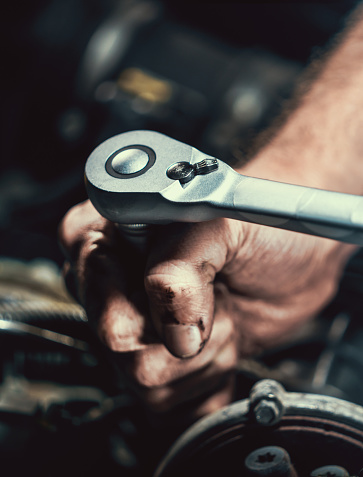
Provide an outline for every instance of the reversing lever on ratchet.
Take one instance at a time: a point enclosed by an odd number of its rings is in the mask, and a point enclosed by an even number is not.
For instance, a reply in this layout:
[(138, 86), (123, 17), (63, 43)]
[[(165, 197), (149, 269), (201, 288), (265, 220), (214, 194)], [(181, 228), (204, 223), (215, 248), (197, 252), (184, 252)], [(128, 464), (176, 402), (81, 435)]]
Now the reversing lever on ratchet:
[(139, 224), (166, 224), (172, 222), (195, 222), (206, 221), (219, 217), (225, 217), (333, 239), (363, 246), (363, 197), (266, 180), (242, 175), (220, 160), (203, 153), (193, 147), (154, 131), (140, 130), (123, 133), (110, 138), (99, 145), (90, 155), (85, 166), (86, 188), (91, 201), (100, 214), (111, 221), (137, 229)]

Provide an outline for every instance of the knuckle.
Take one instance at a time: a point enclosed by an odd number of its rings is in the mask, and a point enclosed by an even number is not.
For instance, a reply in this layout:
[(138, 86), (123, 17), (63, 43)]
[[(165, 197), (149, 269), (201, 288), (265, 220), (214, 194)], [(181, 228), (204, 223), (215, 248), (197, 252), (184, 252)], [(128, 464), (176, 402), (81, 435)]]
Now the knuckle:
[(158, 372), (154, 369), (150, 370), (150, 366), (143, 362), (138, 361), (136, 365), (132, 368), (132, 377), (140, 389), (144, 392), (150, 391), (155, 389), (165, 384), (164, 380), (160, 377)]
[(117, 328), (116, 330), (112, 320), (107, 319), (107, 313), (102, 312), (98, 318), (97, 329), (97, 334), (101, 341), (105, 344), (107, 348), (114, 352), (120, 352), (120, 338)]
[(84, 233), (83, 235), (84, 229), (84, 203), (78, 204), (70, 209), (66, 214), (62, 220), (58, 228), (58, 238), (60, 245), (64, 252), (67, 257), (72, 258), (75, 254), (75, 250), (78, 250), (81, 242), (83, 241)]
[(122, 296), (116, 295), (111, 299), (107, 300), (106, 307), (102, 310), (98, 318), (97, 333), (100, 338), (108, 348), (117, 353), (130, 353), (144, 349), (148, 346), (144, 343), (143, 338), (145, 330), (143, 317), (136, 314), (134, 309), (130, 306)]
[(66, 214), (62, 220), (58, 228), (58, 237), (59, 243), (66, 257), (71, 261), (77, 261), (82, 249), (82, 253), (88, 255), (93, 253), (93, 248), (97, 248), (97, 245), (102, 243), (102, 239), (104, 239), (105, 234), (110, 234), (110, 223), (96, 212), (87, 200), (86, 201), (71, 208)]
[(201, 262), (196, 265), (196, 270), (200, 275), (205, 283), (209, 283), (214, 281), (215, 276), (217, 272), (215, 265), (213, 265), (210, 261), (206, 260), (202, 260)]
[(193, 275), (186, 270), (180, 270), (174, 265), (167, 264), (164, 268), (165, 270), (146, 274), (144, 281), (145, 288), (148, 294), (152, 294), (153, 297), (167, 304), (177, 301), (181, 299), (184, 300), (193, 295), (194, 291), (200, 288), (201, 284), (197, 283)]
[(177, 287), (170, 279), (170, 277), (164, 275), (158, 274), (151, 275), (147, 275), (145, 278), (144, 283), (146, 291), (148, 294), (153, 296), (153, 298), (160, 299), (161, 301), (169, 303), (174, 300), (178, 292)]
[(165, 351), (162, 345), (155, 345), (143, 350), (135, 352), (129, 371), (132, 378), (136, 383), (142, 392), (146, 392), (167, 386), (174, 375), (174, 371), (169, 368), (174, 368), (167, 358), (167, 361), (165, 358)]
[(158, 381), (156, 380), (154, 376), (148, 374), (146, 369), (140, 367), (134, 371), (134, 376), (133, 376), (139, 387), (146, 391), (152, 390), (160, 385)]
[(90, 270), (94, 273), (97, 271), (101, 271), (106, 265), (109, 266), (108, 260), (105, 264), (105, 258), (107, 258), (111, 252), (110, 248), (104, 235), (100, 232), (93, 232), (86, 238), (82, 248), (82, 255)]

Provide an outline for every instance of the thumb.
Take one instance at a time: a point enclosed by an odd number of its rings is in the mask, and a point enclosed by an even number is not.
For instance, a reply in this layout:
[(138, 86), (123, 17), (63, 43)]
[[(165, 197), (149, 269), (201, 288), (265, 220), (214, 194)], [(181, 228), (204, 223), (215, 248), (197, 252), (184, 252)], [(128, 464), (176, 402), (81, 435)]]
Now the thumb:
[(205, 223), (193, 224), (174, 224), (159, 228), (158, 233), (158, 241), (154, 242), (149, 258), (145, 275), (145, 288), (148, 295), (151, 315), (156, 329), (165, 345), (174, 356), (181, 358), (189, 358), (195, 356), (202, 350), (210, 335), (213, 323), (214, 307), (214, 280), (216, 275), (224, 266), (228, 252), (228, 243), (225, 227), (218, 226), (215, 221)]

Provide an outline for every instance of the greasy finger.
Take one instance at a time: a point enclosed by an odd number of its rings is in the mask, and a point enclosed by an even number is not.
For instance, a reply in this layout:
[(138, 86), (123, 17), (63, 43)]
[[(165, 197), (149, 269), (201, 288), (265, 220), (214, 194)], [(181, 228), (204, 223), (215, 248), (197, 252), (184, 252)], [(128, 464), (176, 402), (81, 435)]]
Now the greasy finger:
[(229, 222), (222, 219), (217, 221), (195, 224), (174, 224), (161, 230), (159, 234), (159, 241), (154, 243), (145, 274), (145, 287), (149, 298), (150, 310), (154, 325), (165, 345), (173, 355), (182, 358), (193, 357), (202, 350), (209, 337), (212, 327), (214, 311), (214, 292), (213, 287), (215, 276), (231, 258), (236, 238), (232, 234)]
[(208, 396), (225, 387), (236, 366), (237, 352), (233, 321), (223, 312), (217, 312), (211, 336), (202, 353), (190, 360), (181, 360), (173, 356), (161, 345), (156, 345), (135, 353), (130, 353), (127, 357), (119, 355), (135, 387), (136, 391), (149, 408), (155, 411), (164, 412), (172, 409), (181, 404), (189, 402), (191, 406), (198, 405)]

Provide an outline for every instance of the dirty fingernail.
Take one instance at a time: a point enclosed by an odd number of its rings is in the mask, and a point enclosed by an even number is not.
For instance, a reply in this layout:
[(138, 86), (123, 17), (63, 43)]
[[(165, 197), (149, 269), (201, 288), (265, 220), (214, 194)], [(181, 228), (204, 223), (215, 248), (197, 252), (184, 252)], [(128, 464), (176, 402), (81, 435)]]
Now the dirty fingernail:
[(165, 343), (169, 350), (179, 357), (184, 358), (192, 357), (198, 353), (201, 347), (202, 339), (200, 331), (197, 325), (177, 324), (168, 324), (163, 327)]

